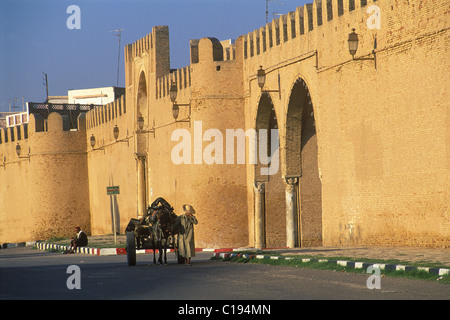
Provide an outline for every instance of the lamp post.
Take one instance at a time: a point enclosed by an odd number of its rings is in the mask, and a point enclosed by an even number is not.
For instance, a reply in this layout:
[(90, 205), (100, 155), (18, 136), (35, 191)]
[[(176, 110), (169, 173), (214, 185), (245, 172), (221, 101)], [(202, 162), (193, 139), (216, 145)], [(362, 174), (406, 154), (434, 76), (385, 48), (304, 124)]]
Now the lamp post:
[(96, 140), (95, 136), (94, 135), (93, 133), (90, 138), (90, 144), (92, 148), (92, 151), (101, 150), (105, 151), (104, 147), (95, 148)]
[[(119, 133), (120, 131), (118, 126), (116, 124), (113, 130), (113, 134), (114, 138), (116, 141), (117, 142), (127, 142), (129, 146), (129, 138), (127, 137), (123, 139), (119, 140), (118, 141)], [(128, 131), (127, 132), (128, 134)]]
[(279, 73), (278, 75), (278, 90), (265, 90), (263, 89), (265, 85), (266, 79), (266, 73), (262, 66), (259, 67), (261, 68), (257, 70), (257, 79), (258, 85), (261, 89), (261, 92), (265, 93), (274, 92), (278, 92), (279, 94), (279, 99), (281, 99), (280, 77)]
[(359, 39), (358, 34), (354, 31), (357, 29), (353, 28), (351, 33), (349, 34), (348, 39), (348, 47), (350, 55), (352, 55), (352, 60), (357, 61), (369, 60), (373, 60), (375, 65), (375, 69), (377, 69), (376, 57), (376, 53), (375, 51), (377, 48), (377, 39), (375, 35), (374, 42), (374, 46), (372, 51), (373, 57), (359, 58), (355, 58), (356, 53), (358, 49)]
[(140, 113), (140, 114), (137, 121), (138, 127), (138, 131), (135, 132), (138, 133), (153, 133), (153, 134), (155, 138), (155, 128), (153, 128), (149, 130), (142, 130), (144, 129), (145, 121), (143, 115), (142, 117), (142, 113)]
[(262, 91), (265, 84), (266, 78), (266, 74), (261, 65), (260, 68), (257, 72), (257, 79), (258, 85)]
[[(190, 122), (191, 111), (191, 107), (190, 103), (188, 104), (180, 104), (176, 103), (177, 95), (178, 91), (177, 86), (174, 81), (172, 83), (169, 92), (170, 99), (173, 105), (172, 106), (172, 113), (173, 117), (175, 120), (175, 122)], [(188, 117), (184, 120), (177, 120), (179, 113), (179, 107), (182, 106), (188, 106), (189, 108), (189, 113)]]

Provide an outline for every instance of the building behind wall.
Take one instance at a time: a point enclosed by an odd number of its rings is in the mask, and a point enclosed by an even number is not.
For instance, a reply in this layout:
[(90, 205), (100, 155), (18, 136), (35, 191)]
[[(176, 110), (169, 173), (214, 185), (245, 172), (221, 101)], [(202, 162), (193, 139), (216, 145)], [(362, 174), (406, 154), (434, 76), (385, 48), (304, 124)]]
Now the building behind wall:
[[(90, 218), (84, 221), (92, 234), (108, 234), (112, 232), (112, 207), (116, 213), (116, 223), (122, 233), (130, 219), (144, 215), (146, 206), (158, 197), (163, 197), (173, 205), (178, 215), (186, 202), (197, 210), (196, 243), (198, 247), (363, 245), (450, 246), (449, 192), (450, 164), (448, 69), (448, 15), (450, 3), (427, 0), (420, 4), (394, 1), (314, 1), (230, 42), (211, 38), (195, 39), (190, 42), (190, 65), (179, 69), (170, 69), (169, 31), (167, 26), (154, 27), (148, 35), (125, 47), (125, 95), (113, 103), (93, 109), (85, 114), (85, 125), (72, 134), (78, 134), (75, 149), (61, 148), (61, 160), (56, 155), (59, 149), (44, 151), (53, 166), (45, 168), (46, 188), (56, 188), (61, 182), (56, 171), (60, 164), (73, 166), (71, 158), (84, 168), (75, 167), (71, 191), (82, 197), (83, 201), (64, 199), (64, 214), (50, 219), (66, 220), (68, 208), (80, 208), (72, 214)], [(38, 197), (25, 199), (20, 206), (5, 194), (17, 194), (30, 181), (43, 181), (40, 172), (45, 164), (32, 155), (52, 139), (50, 133), (22, 134), (23, 150), (29, 149), (30, 159), (17, 160), (14, 150), (17, 140), (11, 138), (11, 131), (1, 132), (0, 156), (6, 157), (0, 176), (9, 182), (2, 185), (0, 207), (9, 208), (2, 215), (0, 242), (10, 241), (23, 215), (34, 208)], [(279, 129), (279, 163), (272, 175), (261, 175), (264, 163), (251, 164), (250, 136), (245, 137), (245, 160), (241, 161), (238, 154), (242, 147), (234, 133), (255, 131), (260, 139), (260, 129)], [(354, 27), (359, 36), (359, 47), (354, 61), (348, 52), (347, 38)], [(169, 93), (172, 82), (178, 87), (179, 115), (175, 123)], [(381, 28), (369, 29), (370, 5), (376, 5), (381, 13)], [(267, 74), (263, 93), (258, 85), (256, 74), (261, 65)], [(119, 185), (120, 195), (106, 196), (106, 187)], [(45, 217), (49, 206), (39, 205), (39, 217)], [(58, 137), (67, 142), (71, 137), (62, 131)], [(372, 52), (376, 36), (376, 67)], [(138, 120), (142, 116), (145, 126), (140, 130)], [(227, 157), (233, 149), (233, 157)]]

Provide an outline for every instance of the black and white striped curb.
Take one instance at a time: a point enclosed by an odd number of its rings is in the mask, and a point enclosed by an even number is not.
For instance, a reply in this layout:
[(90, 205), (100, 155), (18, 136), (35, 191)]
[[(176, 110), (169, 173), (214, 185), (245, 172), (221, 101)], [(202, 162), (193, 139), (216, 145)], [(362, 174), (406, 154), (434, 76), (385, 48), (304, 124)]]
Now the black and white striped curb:
[(0, 245), (0, 249), (18, 248), (19, 247), (32, 247), (35, 245), (36, 241), (32, 241), (28, 242), (12, 243), (4, 243)]
[(423, 271), (437, 275), (442, 276), (450, 274), (450, 269), (446, 268), (420, 267), (392, 264), (361, 262), (325, 259), (305, 258), (282, 257), (278, 256), (258, 255), (241, 254), (226, 252), (220, 252), (212, 254), (214, 257), (226, 259), (236, 257), (240, 258), (259, 259), (287, 260), (297, 260), (303, 263), (314, 262), (324, 263), (328, 263), (337, 265), (349, 268), (358, 269), (367, 269), (370, 265), (381, 270), (400, 271), (410, 272), (411, 271)]
[[(111, 255), (126, 255), (127, 253), (125, 248), (99, 248), (81, 247), (76, 249), (76, 253), (81, 253), (85, 254), (102, 256)], [(36, 242), (32, 245), (40, 250), (58, 250), (65, 251), (70, 249), (72, 247), (65, 245), (54, 244), (48, 243), (40, 242)], [(232, 249), (228, 248), (224, 249), (208, 248), (196, 248), (195, 251), (198, 252), (210, 252), (214, 253), (234, 250), (238, 249)], [(153, 253), (153, 249), (137, 249), (135, 254), (148, 254)], [(173, 249), (167, 249), (168, 253), (176, 251)]]
[[(63, 245), (57, 244), (47, 243), (39, 241), (29, 241), (31, 242), (9, 243), (5, 243), (0, 246), (2, 249), (6, 249), (24, 247), (34, 247), (40, 250), (56, 250), (65, 251), (70, 249), (71, 247), (67, 245)], [(124, 248), (102, 248), (100, 249), (98, 248), (82, 247), (76, 249), (76, 253), (80, 253), (94, 255), (113, 255), (124, 254), (126, 253)]]
[[(81, 247), (76, 249), (75, 253), (80, 253), (94, 255), (116, 255), (117, 253), (117, 248), (104, 248), (102, 249), (86, 247)], [(48, 243), (40, 242), (36, 242), (34, 246), (35, 247), (40, 250), (58, 250), (65, 251), (71, 249), (71, 247), (67, 245), (63, 245)]]

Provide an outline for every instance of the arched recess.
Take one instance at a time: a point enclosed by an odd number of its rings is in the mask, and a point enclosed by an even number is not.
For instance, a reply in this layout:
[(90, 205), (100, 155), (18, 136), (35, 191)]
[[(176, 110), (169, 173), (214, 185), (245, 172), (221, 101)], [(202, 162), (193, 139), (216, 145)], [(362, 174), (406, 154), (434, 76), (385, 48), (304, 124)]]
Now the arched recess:
[(303, 79), (298, 78), (293, 85), (290, 96), (286, 117), (286, 139), (285, 143), (286, 147), (285, 161), (286, 165), (286, 177), (298, 177), (298, 190), (299, 201), (296, 210), (299, 215), (297, 218), (297, 225), (298, 243), (302, 246), (318, 246), (322, 245), (322, 187), (318, 167), (318, 146), (313, 105), (310, 93), (306, 83)]
[[(255, 182), (262, 182), (264, 185), (264, 212), (262, 212), (263, 231), (264, 242), (267, 247), (280, 246), (284, 246), (286, 242), (285, 196), (284, 195), (284, 189), (279, 166), (279, 152), (278, 121), (274, 106), (271, 98), (268, 93), (262, 93), (259, 101), (255, 127), (257, 135), (257, 145), (258, 155), (255, 167)], [(270, 159), (269, 166), (266, 162)]]
[(144, 71), (141, 71), (139, 78), (137, 93), (136, 106), (137, 106), (136, 119), (136, 126), (137, 124), (137, 119), (141, 114), (144, 118), (144, 127), (148, 127), (148, 107), (147, 88), (147, 84), (146, 77)]
[(145, 215), (147, 204), (147, 169), (148, 134), (139, 132), (138, 123), (138, 119), (141, 114), (144, 119), (144, 126), (143, 131), (148, 130), (148, 108), (147, 87), (147, 83), (144, 71), (140, 72), (136, 98), (136, 114), (135, 119), (137, 136), (136, 139), (137, 183), (137, 213), (138, 217), (142, 217)]

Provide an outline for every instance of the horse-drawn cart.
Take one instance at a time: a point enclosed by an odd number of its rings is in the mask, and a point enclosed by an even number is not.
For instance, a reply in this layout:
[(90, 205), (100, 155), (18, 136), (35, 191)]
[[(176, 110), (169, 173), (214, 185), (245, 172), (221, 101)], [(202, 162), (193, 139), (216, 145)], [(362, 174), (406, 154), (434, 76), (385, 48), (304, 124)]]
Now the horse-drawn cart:
[(145, 216), (142, 220), (138, 219), (132, 218), (126, 228), (126, 242), (127, 262), (130, 267), (136, 265), (136, 251), (143, 249), (153, 249), (154, 261), (156, 265), (156, 248), (159, 252), (159, 263), (163, 265), (163, 254), (164, 256), (164, 263), (167, 264), (167, 257), (166, 255), (167, 249), (172, 249), (175, 251), (178, 263), (183, 263), (184, 259), (178, 255), (178, 232), (172, 229), (178, 216), (174, 213), (172, 206), (163, 198), (158, 198), (148, 208)]

